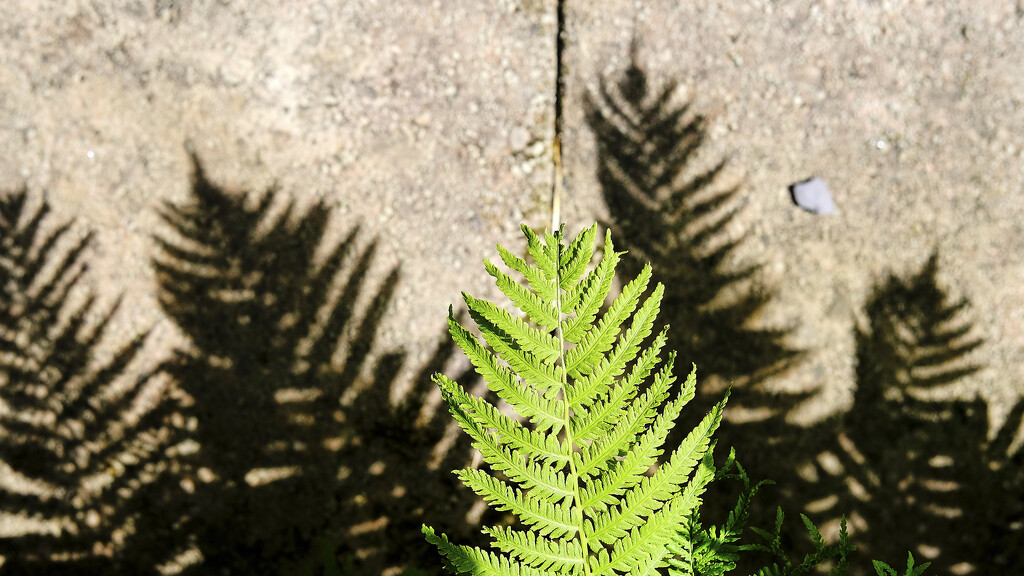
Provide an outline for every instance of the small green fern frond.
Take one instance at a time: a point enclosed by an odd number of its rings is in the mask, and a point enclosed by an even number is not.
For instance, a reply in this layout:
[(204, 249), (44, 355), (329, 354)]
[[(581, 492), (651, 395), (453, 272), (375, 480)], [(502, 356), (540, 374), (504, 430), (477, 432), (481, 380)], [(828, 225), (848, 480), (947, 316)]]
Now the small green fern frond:
[(561, 538), (550, 538), (538, 534), (532, 530), (519, 530), (506, 527), (486, 527), (483, 531), (493, 537), (496, 547), (519, 558), (528, 564), (546, 571), (553, 571), (557, 573), (578, 572), (582, 568), (583, 560), (582, 550), (578, 541)]
[(693, 477), (685, 486), (680, 494), (666, 502), (664, 506), (645, 519), (644, 523), (632, 529), (621, 538), (614, 541), (611, 555), (604, 561), (606, 550), (600, 550), (597, 557), (591, 559), (592, 575), (611, 575), (617, 572), (628, 574), (657, 574), (656, 569), (666, 565), (670, 554), (668, 546), (672, 533), (678, 529), (688, 515), (700, 505), (700, 496), (715, 476), (712, 455), (709, 450), (702, 459)]
[(568, 400), (572, 409), (577, 410), (590, 405), (600, 393), (606, 390), (605, 382), (619, 377), (625, 369), (626, 365), (634, 360), (639, 352), (641, 343), (650, 335), (657, 312), (657, 307), (663, 292), (659, 287), (636, 314), (630, 327), (619, 339), (610, 355), (604, 356), (592, 367), (587, 377), (579, 379), (578, 386), (570, 388)]
[(799, 564), (794, 565), (782, 547), (782, 528), (784, 517), (781, 507), (777, 511), (775, 527), (771, 532), (754, 527), (750, 529), (764, 540), (763, 544), (742, 545), (738, 548), (742, 551), (759, 551), (767, 553), (774, 558), (774, 562), (758, 571), (755, 576), (792, 576), (809, 573), (818, 566), (829, 561), (836, 561), (835, 565), (829, 572), (829, 576), (846, 576), (848, 568), (848, 556), (855, 548), (850, 541), (845, 518), (842, 518), (838, 542), (832, 546), (825, 542), (819, 530), (807, 516), (801, 514), (801, 519), (811, 538), (815, 548), (814, 552), (806, 554)]
[[(642, 474), (656, 463), (657, 459), (661, 454), (660, 445), (663, 441), (672, 422), (679, 413), (682, 404), (677, 400), (668, 406), (659, 421), (636, 442), (618, 463), (592, 482), (589, 487), (583, 489), (581, 495), (584, 506), (593, 506), (598, 510), (617, 504), (621, 496), (644, 478)], [(586, 470), (588, 462), (584, 460), (577, 465), (577, 469)], [(644, 398), (650, 397), (655, 391), (649, 391)]]
[(426, 525), (422, 532), (459, 574), (500, 575), (553, 573), (574, 575), (651, 574), (668, 565), (670, 540), (699, 506), (704, 489), (716, 476), (711, 437), (721, 421), (725, 400), (714, 407), (654, 473), (649, 472), (663, 454), (665, 441), (686, 403), (694, 397), (696, 378), (692, 372), (679, 392), (672, 396), (674, 354), (660, 360), (667, 338), (665, 329), (651, 338), (664, 291), (661, 285), (649, 287), (653, 270), (648, 266), (623, 287), (603, 313), (619, 258), (607, 233), (601, 260), (591, 267), (597, 230), (595, 224), (564, 246), (561, 231), (540, 235), (523, 226), (530, 262), (499, 246), (500, 257), (510, 273), (487, 261), (486, 270), (520, 313), (515, 315), (497, 304), (463, 294), (483, 341), (449, 314), (449, 333), (493, 392), (530, 423), (511, 417), (441, 373), (434, 378), (453, 417), (480, 451), (488, 470), (458, 470), (458, 477), (492, 507), (515, 514), (521, 523), (513, 527), (487, 527), (495, 552), (455, 545)]
[(486, 325), (488, 329), (484, 332), (486, 340), (492, 347), (496, 345), (495, 339), (501, 339), (497, 344), (520, 350), (529, 355), (525, 358), (532, 361), (535, 357), (541, 364), (550, 364), (559, 358), (561, 352), (558, 341), (555, 337), (543, 330), (533, 327), (523, 320), (513, 316), (507, 311), (490, 302), (476, 299), (464, 293), (464, 299), (469, 309), (471, 317), (481, 326)]
[[(459, 324), (450, 309), (449, 316), (450, 332), (454, 341), (465, 353), (476, 370), (491, 390), (511, 404), (515, 405), (519, 414), (538, 426), (538, 431), (550, 429), (557, 425), (562, 414), (556, 411), (554, 402), (533, 394), (526, 383), (516, 378), (515, 372), (502, 364), (497, 356), (489, 351), (466, 329)], [(531, 371), (535, 378), (542, 373), (555, 383), (559, 382), (553, 372), (549, 372), (550, 367), (540, 367), (519, 359), (518, 349), (504, 346), (501, 339), (494, 339), (499, 350), (504, 350), (507, 356)], [(440, 375), (436, 380), (444, 393), (446, 388)], [(450, 386), (458, 386), (454, 382)], [(540, 380), (550, 380), (546, 377)]]
[(569, 457), (559, 442), (556, 434), (547, 434), (526, 428), (481, 398), (467, 394), (458, 384), (445, 377), (442, 386), (443, 393), (459, 406), (460, 410), (475, 417), (486, 428), (493, 429), (506, 443), (536, 461), (558, 464), (568, 463)]
[(485, 261), (485, 266), (488, 273), (496, 279), (496, 283), (500, 290), (507, 295), (517, 308), (525, 312), (530, 320), (546, 330), (552, 330), (558, 324), (557, 312), (554, 307), (528, 288), (518, 283), (510, 276), (499, 269), (489, 261)]
[[(908, 558), (906, 570), (902, 576), (919, 576), (923, 574), (925, 570), (929, 567), (931, 563), (927, 562), (919, 566), (915, 566), (915, 560), (912, 553), (908, 553)], [(883, 562), (876, 560), (872, 562), (878, 576), (899, 576), (896, 570)]]
[(614, 542), (626, 535), (626, 531), (650, 520), (650, 515), (660, 507), (662, 503), (671, 499), (678, 491), (678, 487), (686, 482), (701, 456), (709, 450), (710, 434), (720, 422), (725, 403), (724, 399), (687, 437), (682, 444), (672, 455), (668, 462), (664, 463), (653, 476), (643, 478), (638, 485), (641, 489), (627, 491), (624, 498), (620, 498), (617, 506), (612, 508), (607, 512), (595, 514), (593, 522), (588, 524), (591, 539), (607, 544)]
[[(560, 376), (556, 372), (553, 362), (538, 357), (535, 346), (533, 351), (524, 348), (523, 343), (517, 341), (505, 330), (500, 326), (490, 321), (480, 314), (475, 314), (471, 307), (471, 315), (477, 322), (484, 334), (486, 342), (504, 359), (509, 368), (519, 374), (539, 391), (560, 387)], [(476, 308), (484, 308), (486, 303), (481, 304), (475, 301)], [(504, 311), (492, 313), (496, 316), (509, 313)], [(556, 344), (552, 342), (537, 344), (541, 348), (546, 344)]]
[[(621, 294), (616, 297), (608, 311), (594, 328), (588, 331), (577, 341), (566, 339), (566, 341), (575, 345), (565, 353), (565, 369), (571, 377), (575, 378), (592, 373), (594, 368), (598, 364), (617, 338), (622, 323), (629, 318), (638, 305), (640, 295), (646, 288), (651, 276), (650, 267), (645, 267), (639, 276), (624, 287)], [(657, 310), (664, 290), (659, 286), (645, 304), (644, 308), (649, 314), (652, 307)]]
[(735, 569), (738, 561), (741, 548), (738, 542), (749, 520), (751, 500), (761, 487), (772, 484), (771, 480), (763, 480), (753, 485), (742, 466), (735, 459), (735, 451), (732, 451), (726, 461), (718, 470), (715, 480), (732, 479), (740, 481), (743, 485), (736, 505), (728, 514), (726, 522), (720, 526), (711, 526), (705, 529), (700, 525), (700, 514), (697, 510), (691, 517), (684, 529), (679, 531), (669, 547), (676, 557), (670, 560), (669, 576), (720, 576)]
[(591, 227), (583, 231), (570, 245), (567, 251), (569, 257), (565, 258), (560, 270), (561, 281), (560, 288), (566, 290), (579, 280), (592, 260), (594, 252), (593, 246), (596, 236), (596, 227)]
[(565, 501), (554, 503), (527, 497), (522, 491), (516, 489), (484, 472), (473, 469), (465, 469), (457, 472), (460, 479), (496, 509), (504, 511), (516, 511), (524, 524), (535, 527), (541, 535), (557, 537), (576, 534), (580, 523), (578, 518), (574, 518), (570, 503)]
[[(506, 266), (525, 277), (531, 290), (537, 294), (539, 298), (545, 301), (553, 301), (557, 293), (553, 284), (546, 281), (544, 274), (538, 269), (529, 265), (525, 260), (513, 254), (501, 246), (498, 246), (498, 252)], [(485, 260), (485, 266), (491, 263)]]
[(590, 327), (611, 288), (614, 275), (614, 271), (619, 259), (619, 253), (613, 251), (609, 235), (606, 240), (605, 254), (593, 272), (575, 286), (567, 290), (562, 300), (562, 304), (565, 309), (570, 311), (570, 316), (564, 319), (562, 327), (564, 338), (571, 342), (577, 342), (584, 331)]

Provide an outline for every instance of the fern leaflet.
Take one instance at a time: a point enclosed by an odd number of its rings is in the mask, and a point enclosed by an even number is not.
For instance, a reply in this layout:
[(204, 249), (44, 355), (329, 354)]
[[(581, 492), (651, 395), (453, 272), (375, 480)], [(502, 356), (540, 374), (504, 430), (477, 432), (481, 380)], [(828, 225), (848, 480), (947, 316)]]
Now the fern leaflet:
[(608, 233), (602, 258), (592, 267), (596, 224), (564, 246), (562, 231), (540, 235), (523, 225), (530, 262), (499, 246), (501, 260), (522, 282), (488, 261), (485, 268), (521, 314), (513, 314), (496, 304), (464, 294), (466, 305), (481, 334), (482, 342), (449, 313), (450, 334), (491, 389), (529, 423), (508, 416), (442, 374), (434, 375), (450, 412), (480, 451), (489, 470), (457, 470), (460, 479), (493, 507), (514, 513), (522, 523), (512, 527), (487, 527), (494, 550), (457, 545), (427, 525), (422, 531), (458, 574), (511, 576), (555, 573), (573, 575), (654, 574), (669, 563), (670, 543), (691, 521), (706, 487), (716, 476), (711, 437), (721, 422), (725, 399), (717, 404), (653, 474), (648, 472), (663, 454), (665, 440), (686, 403), (694, 397), (694, 372), (673, 397), (673, 353), (661, 358), (666, 339), (665, 330), (651, 338), (664, 291), (661, 285), (650, 288), (651, 270), (648, 265), (600, 312), (610, 291), (619, 256)]

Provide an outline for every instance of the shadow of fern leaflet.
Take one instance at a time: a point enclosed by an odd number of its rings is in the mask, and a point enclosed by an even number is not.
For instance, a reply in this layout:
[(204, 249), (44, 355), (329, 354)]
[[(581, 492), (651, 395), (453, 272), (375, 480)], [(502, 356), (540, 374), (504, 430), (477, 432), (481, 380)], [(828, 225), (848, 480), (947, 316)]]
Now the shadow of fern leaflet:
[(163, 490), (167, 476), (162, 452), (174, 443), (178, 432), (167, 424), (173, 408), (146, 377), (137, 377), (133, 386), (123, 383), (127, 368), (141, 351), (146, 335), (138, 336), (114, 351), (107, 362), (97, 362), (96, 353), (118, 308), (116, 304), (96, 321), (87, 319), (98, 314), (93, 296), (78, 297), (74, 294), (84, 272), (83, 256), (91, 241), (91, 234), (74, 238), (71, 222), (53, 225), (48, 217), (50, 206), (44, 199), (36, 209), (29, 209), (29, 196), (23, 191), (0, 197), (0, 355), (0, 429), (0, 459), (14, 471), (0, 490), (0, 510), (36, 526), (27, 533), (0, 536), (5, 573), (30, 574), (116, 573), (124, 552), (119, 543), (131, 536), (133, 525), (144, 511), (153, 490)]
[(191, 203), (164, 206), (163, 217), (175, 234), (157, 238), (161, 251), (153, 262), (160, 284), (162, 306), (193, 343), (165, 367), (193, 401), (189, 411), (197, 423), (195, 435), (201, 449), (184, 464), (195, 487), (195, 514), (185, 531), (204, 558), (190, 572), (303, 573), (316, 558), (317, 542), (339, 542), (338, 554), (371, 571), (413, 562), (418, 548), (426, 552), (415, 528), (437, 495), (424, 492), (434, 476), (447, 477), (447, 471), (426, 469), (421, 446), (440, 439), (412, 415), (422, 403), (416, 388), (397, 408), (389, 399), (406, 359), (403, 352), (374, 352), (377, 330), (400, 276), (396, 267), (371, 289), (375, 243), (360, 249), (356, 229), (316, 260), (327, 244), (330, 210), (320, 203), (299, 215), (290, 201), (274, 215), (276, 192), (265, 194), (250, 203), (211, 184), (196, 164)]
[[(866, 304), (868, 327), (856, 329), (857, 381), (853, 408), (840, 419), (834, 445), (820, 454), (806, 476), (816, 481), (800, 489), (802, 502), (817, 518), (834, 520), (842, 512), (852, 517), (854, 542), (873, 557), (897, 557), (908, 543), (916, 543), (915, 554), (927, 558), (940, 573), (1005, 573), (1011, 561), (1003, 547), (1013, 512), (1020, 513), (1021, 494), (1008, 480), (1021, 472), (1021, 457), (1007, 452), (1023, 407), (1019, 404), (994, 442), (987, 439), (990, 427), (987, 408), (983, 400), (935, 399), (936, 394), (980, 369), (967, 356), (984, 343), (962, 317), (969, 304), (966, 299), (954, 300), (937, 284), (938, 256), (933, 254), (918, 273), (902, 278), (891, 276), (876, 287)], [(1016, 559), (1015, 571), (1023, 568)]]
[[(739, 186), (726, 183), (724, 161), (702, 169), (699, 153), (706, 137), (705, 117), (692, 111), (692, 103), (673, 104), (678, 84), (670, 82), (655, 90), (637, 59), (637, 44), (632, 45), (630, 65), (614, 79), (602, 78), (597, 92), (588, 94), (585, 104), (587, 120), (597, 140), (597, 176), (612, 220), (609, 224), (627, 251), (622, 264), (628, 275), (636, 275), (646, 261), (655, 269), (654, 278), (666, 287), (659, 326), (670, 324), (668, 348), (677, 351), (681, 363), (697, 362), (699, 371), (708, 376), (689, 415), (704, 414), (729, 383), (735, 387), (725, 418), (730, 422), (718, 432), (723, 444), (736, 447), (739, 457), (756, 475), (784, 482), (794, 471), (771, 447), (787, 444), (803, 433), (783, 421), (786, 414), (811, 394), (776, 394), (763, 387), (767, 378), (783, 373), (804, 355), (787, 344), (788, 330), (758, 326), (758, 316), (774, 295), (758, 283), (760, 265), (736, 265), (730, 260), (744, 238), (734, 238), (726, 230), (739, 214)], [(689, 420), (677, 429), (684, 430), (697, 423)], [(711, 506), (709, 514), (727, 513)]]
[(724, 161), (703, 170), (692, 169), (705, 136), (705, 117), (691, 112), (691, 104), (672, 105), (677, 85), (671, 82), (659, 91), (652, 91), (645, 72), (636, 61), (635, 45), (631, 64), (613, 84), (602, 78), (598, 94), (589, 94), (585, 103), (588, 122), (596, 137), (598, 150), (598, 178), (612, 218), (610, 225), (623, 240), (628, 253), (622, 262), (634, 275), (646, 261), (652, 262), (658, 279), (666, 286), (664, 322), (672, 325), (669, 347), (678, 351), (681, 362), (700, 361), (702, 371), (728, 382), (736, 380), (760, 381), (789, 367), (801, 354), (784, 343), (787, 330), (753, 327), (759, 313), (770, 300), (772, 294), (755, 283), (759, 265), (733, 266), (728, 262), (741, 240), (729, 238), (726, 229), (738, 214), (738, 186), (723, 185)]

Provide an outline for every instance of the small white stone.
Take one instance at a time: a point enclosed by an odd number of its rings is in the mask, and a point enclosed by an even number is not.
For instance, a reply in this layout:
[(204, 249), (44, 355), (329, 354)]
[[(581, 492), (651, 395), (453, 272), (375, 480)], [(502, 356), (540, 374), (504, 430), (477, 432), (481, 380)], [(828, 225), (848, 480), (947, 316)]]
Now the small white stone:
[(794, 203), (801, 208), (809, 212), (816, 214), (831, 214), (835, 212), (835, 205), (830, 191), (826, 183), (819, 178), (811, 178), (811, 179), (791, 185), (790, 189)]

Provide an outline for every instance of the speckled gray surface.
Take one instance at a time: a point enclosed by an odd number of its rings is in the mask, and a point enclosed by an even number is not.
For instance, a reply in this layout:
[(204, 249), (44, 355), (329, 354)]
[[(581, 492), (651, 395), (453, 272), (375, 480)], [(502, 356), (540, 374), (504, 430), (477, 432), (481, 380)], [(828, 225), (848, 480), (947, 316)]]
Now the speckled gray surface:
[(125, 3), (108, 1), (65, 4), (59, 9), (28, 2), (5, 3), (0, 9), (0, 177), (4, 188), (46, 192), (58, 216), (71, 217), (100, 232), (90, 278), (110, 296), (123, 291), (131, 331), (157, 324), (159, 349), (176, 340), (156, 306), (149, 264), (158, 203), (185, 197), (190, 171), (185, 145), (191, 143), (213, 179), (231, 189), (260, 191), (274, 183), (301, 203), (321, 198), (338, 209), (340, 231), (361, 223), (364, 241), (379, 237), (377, 273), (401, 264), (402, 278), (388, 322), (380, 331), (381, 345), (426, 351), (444, 329), (445, 312), (463, 288), (486, 286), (478, 265), (498, 241), (515, 242), (522, 218), (539, 222), (550, 179), (546, 144), (552, 135), (555, 14), (542, 4), (487, 6), (470, 3), (291, 2), (284, 5), (258, 2)]
[[(669, 76), (681, 81), (680, 100), (690, 99), (713, 119), (706, 154), (729, 159), (733, 172), (745, 182), (744, 209), (734, 234), (746, 234), (738, 259), (765, 264), (765, 281), (779, 290), (779, 297), (763, 319), (768, 324), (795, 326), (795, 345), (811, 350), (810, 356), (775, 385), (787, 389), (822, 389), (821, 400), (793, 417), (808, 422), (848, 405), (853, 384), (853, 324), (871, 287), (888, 273), (913, 274), (938, 248), (944, 287), (974, 303), (967, 317), (988, 343), (971, 358), (985, 367), (949, 392), (966, 397), (979, 392), (990, 400), (996, 422), (1024, 390), (1024, 151), (1024, 17), (1011, 3), (995, 2), (757, 2), (700, 1), (629, 3), (610, 2), (570, 3), (570, 96), (567, 169), (575, 200), (573, 215), (588, 221), (600, 199), (595, 178), (592, 139), (577, 105), (586, 89), (596, 89), (597, 78), (625, 68), (633, 35), (640, 40), (639, 59), (653, 79)], [(793, 207), (787, 185), (817, 175), (827, 180), (840, 210), (830, 217), (815, 216)]]
[[(364, 240), (379, 237), (375, 275), (401, 265), (401, 284), (378, 337), (380, 349), (405, 348), (422, 362), (444, 327), (444, 314), (461, 290), (493, 296), (480, 262), (497, 244), (518, 245), (520, 220), (539, 227), (546, 223), (554, 97), (556, 16), (553, 2), (296, 1), (287, 3), (199, 0), (189, 3), (96, 1), (44, 5), (24, 0), (0, 4), (0, 188), (45, 192), (57, 213), (99, 231), (88, 278), (108, 301), (123, 293), (122, 333), (157, 326), (152, 352), (158, 356), (179, 338), (158, 310), (149, 263), (158, 203), (184, 197), (190, 174), (185, 144), (191, 142), (213, 179), (231, 188), (260, 190), (274, 183), (304, 203), (322, 199), (339, 209), (338, 230), (362, 223)], [(941, 278), (951, 292), (974, 302), (968, 318), (987, 342), (972, 358), (985, 368), (949, 392), (966, 397), (979, 392), (990, 400), (996, 420), (1024, 390), (1024, 63), (1024, 19), (1021, 8), (1005, 1), (750, 1), (702, 0), (638, 3), (605, 0), (567, 3), (565, 167), (568, 182), (561, 210), (572, 234), (605, 212), (595, 178), (594, 141), (582, 117), (584, 91), (627, 64), (631, 40), (639, 39), (639, 58), (655, 81), (672, 76), (683, 84), (679, 95), (712, 117), (708, 157), (729, 157), (730, 174), (744, 181), (743, 210), (730, 233), (746, 236), (737, 260), (764, 264), (764, 281), (780, 294), (761, 320), (794, 328), (794, 343), (811, 354), (772, 387), (821, 390), (817, 400), (792, 418), (812, 422), (849, 404), (853, 382), (853, 326), (871, 286), (889, 272), (914, 273), (936, 248), (941, 256)], [(826, 180), (840, 209), (828, 218), (794, 208), (786, 186), (816, 174)]]

